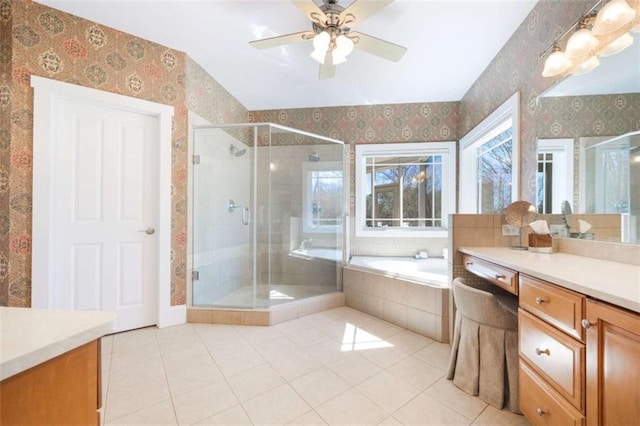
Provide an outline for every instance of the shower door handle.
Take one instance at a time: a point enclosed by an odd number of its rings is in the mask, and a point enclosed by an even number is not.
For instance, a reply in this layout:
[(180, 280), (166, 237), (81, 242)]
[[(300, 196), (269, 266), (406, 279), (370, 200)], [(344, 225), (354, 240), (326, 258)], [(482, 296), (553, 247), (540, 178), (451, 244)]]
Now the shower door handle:
[(250, 213), (249, 208), (244, 207), (242, 211), (242, 221), (243, 225), (248, 225), (250, 221)]

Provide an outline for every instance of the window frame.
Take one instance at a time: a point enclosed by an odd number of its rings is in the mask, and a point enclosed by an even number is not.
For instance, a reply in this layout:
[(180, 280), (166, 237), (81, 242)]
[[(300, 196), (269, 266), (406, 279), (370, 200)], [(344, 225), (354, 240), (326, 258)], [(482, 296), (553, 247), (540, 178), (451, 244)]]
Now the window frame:
[[(554, 154), (552, 162), (553, 166), (552, 173), (552, 203), (551, 214), (560, 214), (562, 211), (562, 201), (567, 200), (573, 205), (574, 195), (574, 140), (571, 138), (561, 138), (559, 139), (538, 139), (537, 143), (536, 158), (536, 165), (538, 162), (538, 154), (544, 154), (549, 153)], [(536, 209), (537, 207), (537, 195), (539, 190), (536, 178)]]
[[(443, 142), (423, 142), (376, 144), (361, 144), (355, 146), (355, 214), (355, 237), (421, 237), (442, 238), (448, 236), (448, 215), (455, 213), (456, 193), (456, 168), (457, 146), (456, 141), (447, 141)], [(441, 193), (442, 219), (442, 227), (437, 228), (415, 227), (384, 227), (374, 228), (366, 227), (366, 190), (367, 180), (366, 173), (367, 169), (366, 162), (367, 157), (376, 156), (397, 157), (422, 156), (427, 155), (442, 155), (442, 189)]]
[(479, 214), (478, 197), (478, 190), (476, 153), (479, 148), (493, 138), (497, 129), (501, 128), (506, 121), (511, 119), (512, 137), (512, 157), (511, 202), (519, 200), (520, 142), (520, 97), (518, 91), (501, 105), (460, 140), (460, 152), (458, 204), (459, 213)]
[[(344, 194), (345, 182), (345, 174), (343, 168), (343, 163), (339, 161), (328, 161), (310, 162), (304, 161), (302, 165), (303, 202), (302, 213), (302, 231), (309, 234), (316, 233), (335, 233), (342, 230), (342, 219), (343, 213), (337, 220), (339, 222), (334, 225), (313, 225), (313, 209), (311, 204), (313, 199), (312, 188), (311, 184), (312, 180), (310, 174), (316, 171), (338, 171), (342, 173), (342, 189), (341, 194)], [(341, 195), (341, 203), (343, 200), (343, 195)]]

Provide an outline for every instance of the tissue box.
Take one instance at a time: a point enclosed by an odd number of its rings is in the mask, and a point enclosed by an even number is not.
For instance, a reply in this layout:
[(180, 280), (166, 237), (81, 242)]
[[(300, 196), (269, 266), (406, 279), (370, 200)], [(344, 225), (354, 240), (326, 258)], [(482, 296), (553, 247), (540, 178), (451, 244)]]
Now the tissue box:
[(550, 234), (541, 234), (529, 233), (529, 251), (539, 253), (553, 253), (557, 252), (557, 244), (554, 240)]

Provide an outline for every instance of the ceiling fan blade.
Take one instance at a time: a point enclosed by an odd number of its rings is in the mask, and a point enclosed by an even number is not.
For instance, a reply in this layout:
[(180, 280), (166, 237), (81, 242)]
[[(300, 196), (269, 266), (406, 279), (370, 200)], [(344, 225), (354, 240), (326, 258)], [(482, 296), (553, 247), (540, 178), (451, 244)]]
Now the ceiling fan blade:
[(353, 44), (355, 48), (365, 51), (369, 53), (394, 62), (398, 62), (406, 52), (407, 48), (372, 36), (358, 32), (352, 32), (348, 35), (358, 41)]
[(319, 75), (319, 79), (323, 80), (328, 79), (335, 77), (335, 66), (333, 63), (333, 58), (332, 54), (330, 50), (328, 50), (325, 56), (324, 64), (320, 64)]
[(349, 23), (350, 28), (359, 24), (367, 18), (394, 1), (392, 0), (354, 0), (352, 4), (343, 11), (340, 15), (340, 23), (347, 19), (348, 15), (353, 15), (353, 21)]
[(311, 0), (291, 0), (304, 14), (310, 20), (316, 22), (312, 15), (317, 14), (318, 21), (326, 22), (327, 18), (324, 12)]
[(262, 39), (249, 42), (249, 44), (258, 49), (263, 49), (275, 47), (288, 44), (291, 44), (308, 40), (316, 34), (310, 30), (301, 32), (285, 35)]

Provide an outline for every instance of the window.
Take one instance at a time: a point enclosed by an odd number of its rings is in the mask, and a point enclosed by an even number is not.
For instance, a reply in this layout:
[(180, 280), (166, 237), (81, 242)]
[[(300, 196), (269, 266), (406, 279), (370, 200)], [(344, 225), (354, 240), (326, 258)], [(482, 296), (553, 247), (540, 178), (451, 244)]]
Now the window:
[(519, 97), (516, 93), (461, 140), (460, 185), (459, 206), (460, 212), (489, 214), (502, 212), (503, 209), (518, 198), (518, 173)]
[(343, 174), (341, 162), (304, 162), (303, 167), (303, 181), (304, 185), (303, 202), (304, 209), (303, 214), (303, 232), (334, 233), (342, 223), (343, 203)]
[(448, 215), (455, 212), (455, 158), (456, 150), (455, 141), (442, 143), (420, 143), (361, 145), (356, 146), (356, 236), (406, 236), (408, 231), (414, 235), (443, 237), (447, 235)]

